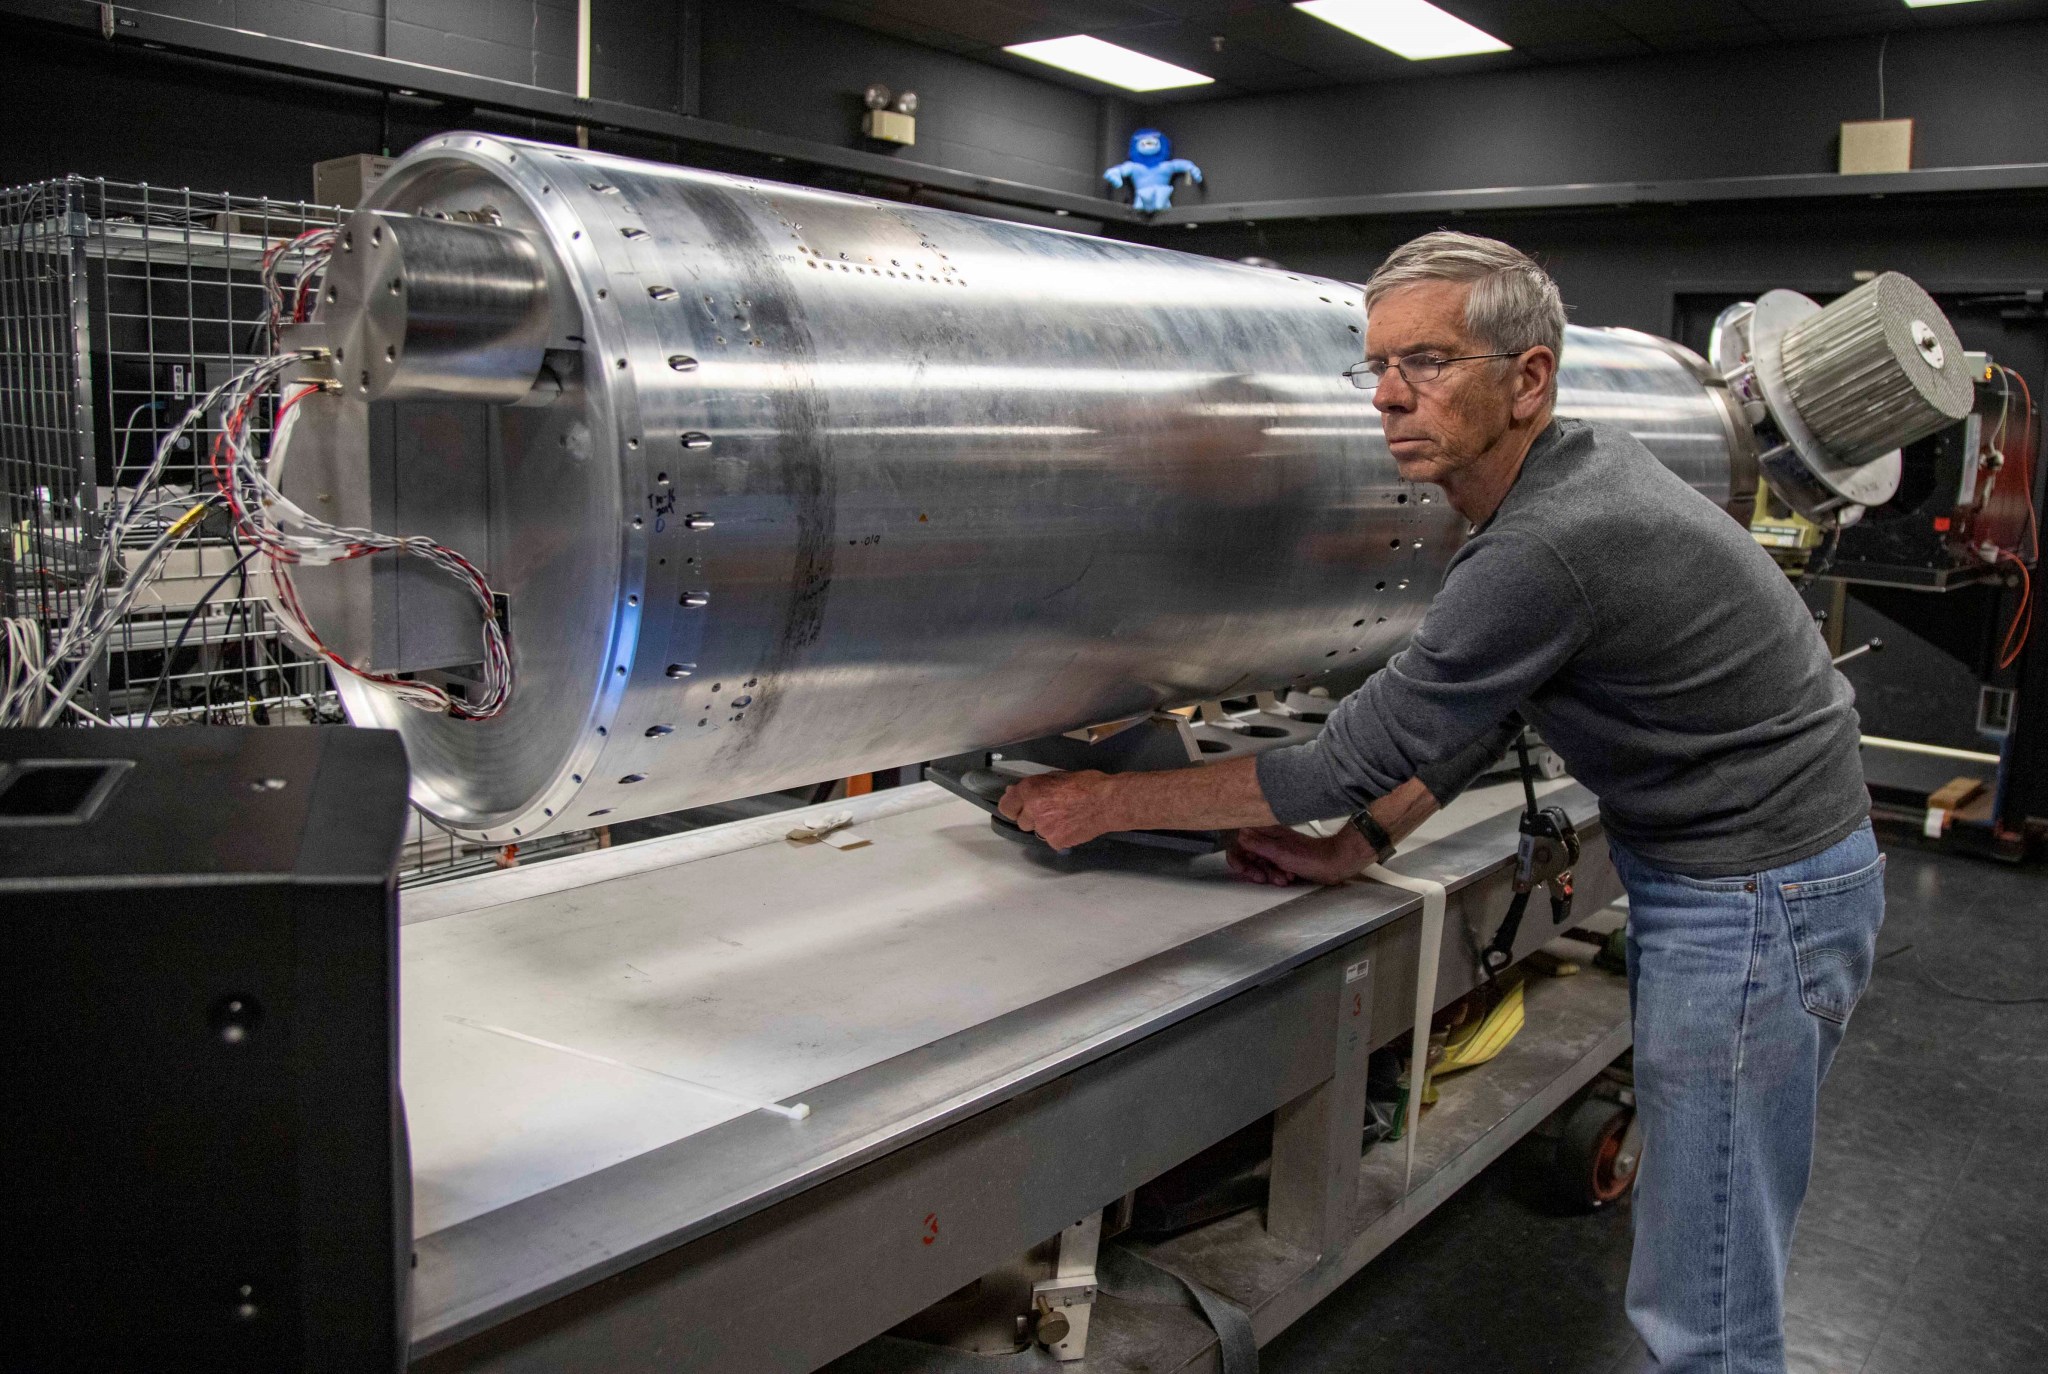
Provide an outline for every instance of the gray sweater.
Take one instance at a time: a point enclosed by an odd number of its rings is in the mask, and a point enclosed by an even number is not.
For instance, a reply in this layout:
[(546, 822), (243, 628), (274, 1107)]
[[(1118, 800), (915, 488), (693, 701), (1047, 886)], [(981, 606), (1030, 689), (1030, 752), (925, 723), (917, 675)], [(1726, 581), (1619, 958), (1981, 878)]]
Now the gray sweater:
[(1257, 774), (1268, 803), (1283, 824), (1350, 813), (1415, 776), (1442, 802), (1464, 788), (1511, 737), (1505, 718), (1519, 711), (1597, 796), (1608, 834), (1654, 865), (1702, 879), (1759, 872), (1817, 853), (1854, 831), (1868, 813), (1852, 689), (1830, 663), (1826, 644), (1786, 576), (1738, 523), (1664, 466), (1626, 430), (1561, 418), (1538, 436), (1513, 487), (1491, 519), (1459, 550), (1410, 645), (1335, 709), (1318, 741), (1260, 755)]

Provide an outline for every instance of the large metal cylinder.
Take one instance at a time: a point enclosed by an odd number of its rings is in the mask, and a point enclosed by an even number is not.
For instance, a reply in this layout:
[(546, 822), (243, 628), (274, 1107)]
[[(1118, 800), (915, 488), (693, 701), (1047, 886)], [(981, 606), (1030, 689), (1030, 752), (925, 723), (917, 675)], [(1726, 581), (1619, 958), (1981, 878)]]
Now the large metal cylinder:
[[(1339, 375), (1361, 356), (1363, 315), (1355, 286), (1086, 236), (467, 133), (422, 143), (393, 168), (372, 199), (391, 213), (463, 215), (486, 205), (539, 249), (550, 286), (547, 388), (518, 406), (408, 409), (320, 395), (304, 403), (289, 460), (301, 502), (414, 483), (412, 505), (361, 512), (465, 544), (507, 599), (518, 689), (506, 714), (480, 724), (430, 716), (344, 677), (351, 718), (404, 732), (422, 807), (459, 831), (493, 840), (520, 839), (1034, 737), (1167, 705), (1353, 675), (1386, 660), (1416, 626), (1464, 529), (1438, 490), (1400, 480), (1368, 400)], [(1565, 348), (1560, 410), (1624, 425), (1704, 492), (1725, 501), (1745, 430), (1695, 358), (1647, 336), (1573, 328)], [(308, 613), (340, 634), (393, 611), (341, 567), (300, 572)], [(396, 434), (392, 481), (359, 476), (379, 434)]]

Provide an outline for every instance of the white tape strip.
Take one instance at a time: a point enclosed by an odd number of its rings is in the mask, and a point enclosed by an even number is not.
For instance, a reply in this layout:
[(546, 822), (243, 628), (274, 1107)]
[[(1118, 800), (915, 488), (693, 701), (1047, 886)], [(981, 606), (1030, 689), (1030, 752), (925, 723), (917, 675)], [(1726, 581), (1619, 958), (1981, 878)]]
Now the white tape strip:
[(666, 1073), (507, 1028), (448, 1013), (444, 1019), (471, 1029), (504, 1037), (600, 1064), (621, 1069), (652, 1078), (702, 1094), (735, 1106), (772, 1113), (794, 1120), (806, 1119), (811, 1110), (805, 1102), (789, 1106), (752, 1099)]
[(1428, 1046), (1447, 902), (1444, 884), (1396, 873), (1376, 863), (1364, 870), (1364, 877), (1422, 896), (1422, 915), (1412, 1035), (1412, 1051), (1404, 1130), (1406, 1143), (1404, 1194), (1411, 1189), (1427, 1061)]

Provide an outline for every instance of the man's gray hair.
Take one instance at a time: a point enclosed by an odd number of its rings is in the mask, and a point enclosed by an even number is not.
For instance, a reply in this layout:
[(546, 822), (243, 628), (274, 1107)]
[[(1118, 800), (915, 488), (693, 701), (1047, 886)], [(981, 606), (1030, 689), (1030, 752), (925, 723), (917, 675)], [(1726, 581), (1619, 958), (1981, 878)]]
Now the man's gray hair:
[(1489, 351), (1521, 351), (1541, 345), (1561, 357), (1567, 315), (1557, 286), (1550, 276), (1524, 252), (1499, 240), (1451, 231), (1434, 231), (1399, 246), (1372, 275), (1363, 289), (1368, 316), (1376, 300), (1393, 291), (1430, 281), (1473, 283), (1465, 307), (1466, 327)]

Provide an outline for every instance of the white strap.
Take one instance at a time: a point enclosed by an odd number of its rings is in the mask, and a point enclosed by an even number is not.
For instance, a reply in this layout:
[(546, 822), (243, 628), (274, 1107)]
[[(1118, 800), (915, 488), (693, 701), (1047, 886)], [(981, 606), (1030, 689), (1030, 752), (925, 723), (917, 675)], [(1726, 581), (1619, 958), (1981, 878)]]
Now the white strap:
[(1427, 1061), (1428, 1045), (1446, 909), (1446, 888), (1440, 883), (1394, 872), (1376, 863), (1364, 870), (1364, 877), (1420, 895), (1423, 901), (1412, 1038), (1412, 1052), (1405, 1122), (1406, 1154), (1403, 1194), (1411, 1189)]

